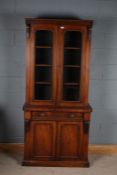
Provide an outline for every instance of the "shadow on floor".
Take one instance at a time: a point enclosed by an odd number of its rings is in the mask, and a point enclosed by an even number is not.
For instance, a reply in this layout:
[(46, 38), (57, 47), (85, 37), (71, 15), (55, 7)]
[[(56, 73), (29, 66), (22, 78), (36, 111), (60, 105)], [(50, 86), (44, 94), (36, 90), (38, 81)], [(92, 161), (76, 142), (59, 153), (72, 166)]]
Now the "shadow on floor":
[(100, 154), (89, 154), (89, 162), (91, 167), (99, 160), (104, 156), (106, 155)]
[(11, 158), (14, 158), (12, 159), (16, 160), (17, 164), (21, 164), (20, 165), (22, 164), (23, 156), (23, 144), (7, 144), (9, 145), (5, 144), (0, 144), (0, 152), (4, 154), (5, 154)]
[[(23, 144), (0, 144), (0, 152), (7, 155), (8, 156), (16, 161), (17, 164), (22, 165), (23, 155)], [(91, 167), (99, 160), (105, 155), (101, 154), (91, 154), (93, 153), (89, 154), (89, 158), (90, 166)]]

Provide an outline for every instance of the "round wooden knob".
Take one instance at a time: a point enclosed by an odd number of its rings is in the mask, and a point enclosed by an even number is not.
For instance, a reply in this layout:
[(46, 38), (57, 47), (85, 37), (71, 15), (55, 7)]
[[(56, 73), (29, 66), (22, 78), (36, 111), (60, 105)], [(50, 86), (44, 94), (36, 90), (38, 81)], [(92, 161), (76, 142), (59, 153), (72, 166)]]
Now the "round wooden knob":
[(70, 118), (74, 118), (75, 116), (75, 114), (70, 114), (69, 116)]
[(43, 117), (45, 116), (45, 113), (40, 113), (40, 116)]

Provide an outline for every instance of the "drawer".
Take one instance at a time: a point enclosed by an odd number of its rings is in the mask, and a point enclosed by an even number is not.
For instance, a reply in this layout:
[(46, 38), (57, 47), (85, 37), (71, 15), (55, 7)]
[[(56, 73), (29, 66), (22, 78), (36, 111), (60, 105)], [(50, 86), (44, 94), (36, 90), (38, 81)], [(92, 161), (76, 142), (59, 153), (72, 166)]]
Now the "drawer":
[(56, 112), (56, 116), (60, 118), (64, 118), (73, 119), (78, 119), (76, 118), (82, 119), (83, 115), (82, 113), (66, 112), (59, 113), (61, 112), (57, 113)]
[(41, 118), (50, 117), (54, 115), (52, 112), (49, 112), (41, 111), (39, 112), (32, 112), (32, 117), (35, 118)]
[(47, 111), (49, 112), (45, 111), (42, 111), (38, 112), (32, 112), (32, 118), (37, 119), (42, 119), (40, 118), (45, 119), (43, 118), (48, 119), (54, 119), (52, 120), (58, 119), (56, 120), (63, 119), (78, 119), (82, 120), (83, 118), (83, 113), (79, 113), (69, 112), (51, 112)]

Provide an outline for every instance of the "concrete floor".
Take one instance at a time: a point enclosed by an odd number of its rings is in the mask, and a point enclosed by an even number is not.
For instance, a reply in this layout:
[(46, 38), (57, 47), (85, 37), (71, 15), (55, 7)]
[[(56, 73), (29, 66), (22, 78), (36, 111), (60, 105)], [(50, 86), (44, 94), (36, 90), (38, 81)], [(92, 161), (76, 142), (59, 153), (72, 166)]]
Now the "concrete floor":
[(53, 174), (58, 175), (117, 175), (117, 154), (99, 154), (91, 153), (89, 154), (90, 168), (74, 168), (50, 167), (25, 167), (21, 166), (22, 156), (23, 158), (23, 147), (13, 147), (12, 144), (10, 148), (4, 147), (0, 147), (0, 175), (55, 175)]

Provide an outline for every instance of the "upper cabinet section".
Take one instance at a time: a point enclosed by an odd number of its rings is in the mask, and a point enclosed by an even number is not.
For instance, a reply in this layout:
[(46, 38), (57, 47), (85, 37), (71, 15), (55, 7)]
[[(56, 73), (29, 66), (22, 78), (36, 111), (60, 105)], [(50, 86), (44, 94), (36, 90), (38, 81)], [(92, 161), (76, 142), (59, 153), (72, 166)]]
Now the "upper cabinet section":
[(28, 64), (27, 69), (27, 99), (28, 103), (33, 104), (42, 105), (71, 106), (78, 106), (84, 103), (88, 103), (88, 71), (89, 49), (90, 42), (89, 39), (89, 30), (91, 27), (92, 23), (91, 21), (73, 20), (57, 20), (51, 19), (47, 20), (39, 19), (28, 19), (26, 20), (29, 36), (27, 39), (27, 60)]

